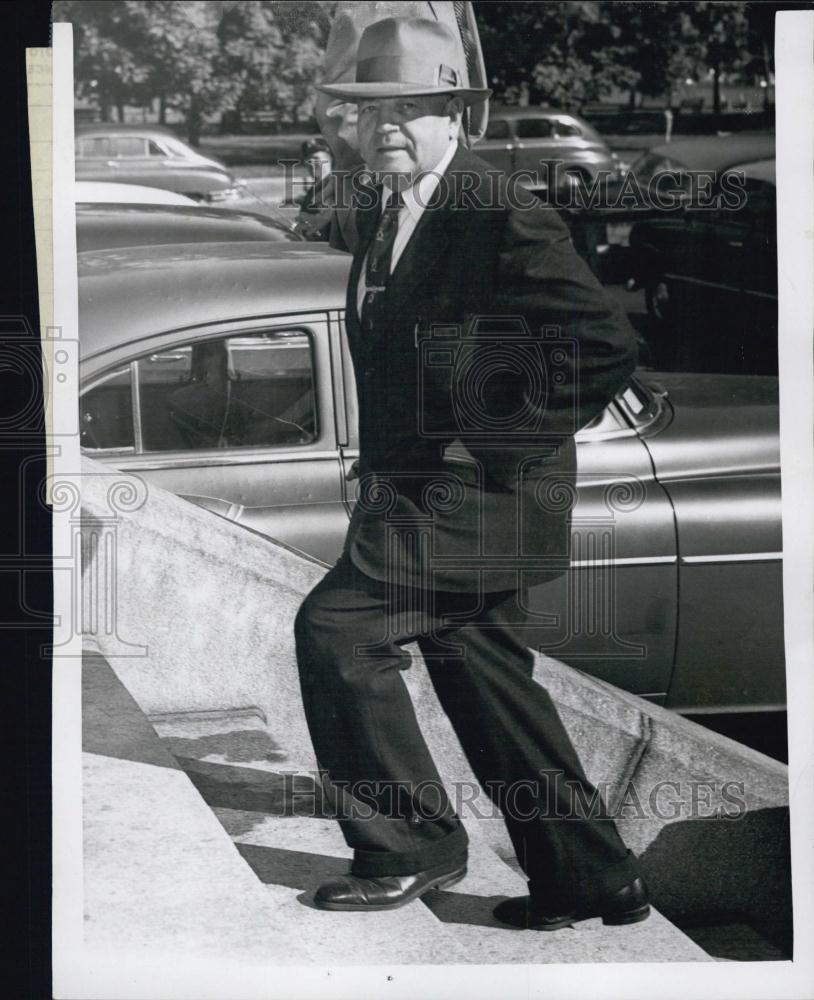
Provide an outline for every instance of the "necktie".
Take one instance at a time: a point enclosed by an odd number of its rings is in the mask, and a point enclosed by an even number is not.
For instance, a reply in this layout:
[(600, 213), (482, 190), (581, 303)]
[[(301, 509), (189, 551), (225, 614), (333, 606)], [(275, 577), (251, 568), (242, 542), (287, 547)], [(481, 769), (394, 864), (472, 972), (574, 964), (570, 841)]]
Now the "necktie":
[(375, 234), (367, 253), (365, 277), (366, 289), (360, 318), (363, 330), (372, 330), (376, 305), (380, 302), (389, 277), (394, 242), (398, 229), (398, 216), (403, 204), (401, 192), (392, 195), (379, 220)]

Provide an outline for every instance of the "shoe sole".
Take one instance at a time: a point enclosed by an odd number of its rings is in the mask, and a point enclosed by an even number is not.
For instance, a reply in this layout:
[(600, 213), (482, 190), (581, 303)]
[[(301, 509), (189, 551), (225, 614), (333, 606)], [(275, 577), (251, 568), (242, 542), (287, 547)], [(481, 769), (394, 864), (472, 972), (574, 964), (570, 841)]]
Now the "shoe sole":
[[(650, 914), (650, 904), (645, 904), (638, 908), (613, 915), (602, 916), (602, 924), (610, 926), (618, 926), (627, 925), (642, 921), (648, 918)], [(554, 931), (571, 926), (584, 920), (592, 919), (599, 914), (589, 916), (565, 918), (561, 921), (553, 922), (544, 925), (538, 924), (531, 924), (529, 929), (547, 932)]]
[(642, 921), (648, 918), (650, 914), (650, 905), (646, 904), (636, 909), (624, 912), (618, 915), (608, 916), (603, 917), (603, 924), (611, 926), (618, 926), (631, 924)]
[(315, 905), (319, 908), (324, 910), (348, 912), (378, 912), (395, 910), (421, 897), (429, 892), (439, 890), (453, 885), (461, 881), (467, 875), (467, 868), (464, 867), (453, 872), (442, 875), (420, 890), (395, 903), (380, 905), (333, 903), (314, 900)]

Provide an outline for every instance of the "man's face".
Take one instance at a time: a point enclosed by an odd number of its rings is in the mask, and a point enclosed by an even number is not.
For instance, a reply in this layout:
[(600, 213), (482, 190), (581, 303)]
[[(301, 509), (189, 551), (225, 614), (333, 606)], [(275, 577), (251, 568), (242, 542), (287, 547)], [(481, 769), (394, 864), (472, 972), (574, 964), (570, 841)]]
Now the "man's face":
[(367, 166), (371, 171), (415, 176), (436, 166), (444, 154), (451, 140), (452, 125), (448, 106), (449, 100), (445, 95), (371, 99), (358, 103), (358, 135), (360, 152)]

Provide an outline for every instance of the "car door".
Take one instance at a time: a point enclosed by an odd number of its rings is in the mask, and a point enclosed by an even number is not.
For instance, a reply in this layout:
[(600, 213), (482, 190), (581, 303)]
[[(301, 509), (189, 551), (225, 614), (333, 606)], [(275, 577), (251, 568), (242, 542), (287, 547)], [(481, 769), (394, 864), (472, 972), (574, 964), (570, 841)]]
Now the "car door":
[(109, 181), (117, 179), (112, 176), (116, 168), (112, 166), (113, 156), (110, 136), (102, 135), (87, 135), (76, 138), (76, 148), (75, 171), (77, 180), (100, 181)]
[(528, 634), (529, 645), (552, 657), (655, 702), (662, 703), (669, 688), (674, 661), (678, 608), (676, 531), (672, 507), (667, 494), (655, 478), (649, 454), (640, 435), (669, 418), (661, 398), (636, 383), (629, 387), (577, 436), (577, 498), (572, 510), (571, 572), (553, 581), (530, 589), (527, 600), (532, 616)]
[(529, 172), (536, 180), (531, 182), (531, 187), (552, 187), (554, 162), (563, 159), (561, 145), (555, 134), (554, 125), (552, 119), (537, 117), (514, 119), (515, 140), (514, 151), (514, 166), (516, 170)]
[(512, 172), (514, 164), (514, 140), (508, 120), (499, 118), (490, 118), (484, 137), (477, 145), (478, 155), (495, 168), (507, 174)]
[(227, 518), (330, 564), (340, 552), (349, 521), (344, 499), (334, 411), (327, 315), (302, 314), (180, 331), (164, 336), (146, 353), (137, 353), (129, 362), (95, 379), (82, 393), (80, 404), (82, 446), (87, 455), (125, 470)]
[(136, 183), (152, 186), (164, 187), (169, 170), (169, 157), (155, 141), (143, 136), (115, 136), (111, 139), (113, 155), (111, 165), (116, 172)]

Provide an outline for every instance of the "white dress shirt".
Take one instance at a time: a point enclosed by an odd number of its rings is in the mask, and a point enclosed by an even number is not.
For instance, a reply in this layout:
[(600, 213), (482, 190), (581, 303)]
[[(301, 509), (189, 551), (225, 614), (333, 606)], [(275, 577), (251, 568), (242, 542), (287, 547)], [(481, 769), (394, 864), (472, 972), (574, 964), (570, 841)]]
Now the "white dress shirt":
[[(404, 207), (399, 211), (396, 236), (394, 240), (389, 273), (392, 274), (424, 211), (437, 188), (441, 177), (447, 169), (458, 147), (458, 139), (453, 139), (441, 159), (433, 170), (422, 175), (420, 179), (403, 193)], [(361, 314), (362, 305), (366, 291), (366, 257), (362, 264), (357, 291), (357, 310)], [(393, 196), (392, 191), (386, 183), (384, 184), (382, 211)]]

